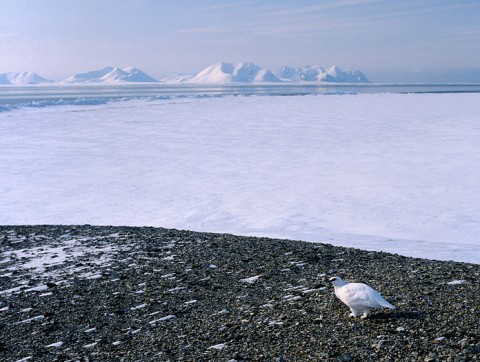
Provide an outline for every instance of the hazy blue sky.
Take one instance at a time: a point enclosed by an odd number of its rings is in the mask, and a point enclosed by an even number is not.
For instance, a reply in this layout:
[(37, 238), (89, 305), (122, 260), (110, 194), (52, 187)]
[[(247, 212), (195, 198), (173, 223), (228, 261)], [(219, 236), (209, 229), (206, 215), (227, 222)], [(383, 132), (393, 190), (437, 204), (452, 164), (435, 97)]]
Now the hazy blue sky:
[(231, 62), (250, 61), (270, 69), (284, 65), (300, 66), (310, 64), (329, 66), (335, 64), (347, 70), (360, 69), (373, 81), (397, 81), (399, 73), (413, 74), (430, 70), (440, 74), (446, 70), (465, 71), (480, 69), (480, 1), (476, 0), (333, 0), (267, 0), (261, 1), (239, 0), (220, 1), (208, 0), (70, 0), (0, 0), (0, 72), (31, 70), (51, 79), (62, 79), (74, 73), (96, 69), (109, 65), (124, 67), (129, 65), (140, 67), (155, 78), (181, 72), (197, 72), (209, 65), (220, 61)]

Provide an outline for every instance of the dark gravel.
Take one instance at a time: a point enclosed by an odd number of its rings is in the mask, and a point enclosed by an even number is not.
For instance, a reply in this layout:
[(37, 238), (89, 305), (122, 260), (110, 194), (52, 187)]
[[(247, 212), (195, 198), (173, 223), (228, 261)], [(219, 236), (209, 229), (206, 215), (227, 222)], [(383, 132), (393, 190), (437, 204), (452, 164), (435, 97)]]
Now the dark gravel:
[[(480, 265), (418, 259), (389, 254), (303, 242), (141, 227), (96, 227), (87, 226), (0, 226), (0, 361), (7, 361), (361, 361), (476, 361), (480, 359)], [(367, 283), (377, 289), (397, 310), (376, 310), (368, 320), (348, 319), (349, 309), (333, 296), (333, 287), (326, 281), (330, 275), (338, 275), (345, 279)], [(32, 260), (41, 256), (45, 266)]]

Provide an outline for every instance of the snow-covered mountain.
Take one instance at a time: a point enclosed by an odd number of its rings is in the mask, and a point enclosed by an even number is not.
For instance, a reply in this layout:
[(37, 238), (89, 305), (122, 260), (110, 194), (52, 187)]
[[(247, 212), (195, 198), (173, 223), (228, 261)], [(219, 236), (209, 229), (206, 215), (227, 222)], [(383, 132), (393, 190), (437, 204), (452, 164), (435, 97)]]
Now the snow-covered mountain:
[(0, 74), (0, 84), (24, 85), (33, 84), (50, 83), (51, 81), (44, 78), (34, 72), (9, 72)]
[(196, 83), (218, 83), (241, 82), (278, 82), (281, 80), (268, 70), (252, 63), (239, 63), (235, 64), (225, 63), (217, 63), (208, 67), (193, 77), (189, 82)]
[(106, 82), (157, 82), (159, 81), (151, 77), (142, 71), (136, 68), (132, 67), (127, 67), (123, 69), (115, 68), (110, 72), (100, 79), (103, 81)]
[(369, 82), (363, 73), (359, 71), (347, 72), (342, 70), (336, 65), (326, 69), (318, 65), (311, 66), (307, 66), (299, 68), (287, 66), (271, 71), (258, 65), (251, 63), (239, 63), (235, 64), (225, 63), (216, 63), (203, 70), (192, 78), (178, 79), (177, 82), (208, 83), (254, 82), (327, 82), (350, 83), (367, 83)]
[(320, 66), (306, 66), (301, 68), (297, 68), (285, 66), (273, 71), (274, 74), (283, 81), (308, 81), (327, 82), (350, 83), (368, 83), (369, 81), (362, 72), (358, 71), (348, 72), (342, 71), (339, 67), (334, 65), (326, 70)]
[[(359, 83), (370, 83), (361, 71), (343, 71), (337, 66), (325, 68), (318, 65), (299, 67), (285, 66), (272, 71), (253, 63), (243, 62), (238, 64), (224, 63), (217, 63), (210, 66), (195, 75), (187, 74), (179, 74), (164, 78), (161, 82), (174, 83), (192, 83), (217, 84), (237, 82), (244, 83), (287, 82), (314, 82)], [(73, 84), (78, 83), (96, 83), (111, 84), (124, 83), (159, 82), (139, 69), (131, 67), (121, 68), (109, 66), (102, 69), (77, 74), (65, 79), (61, 83)], [(48, 83), (52, 82), (33, 72), (12, 72), (0, 74), (0, 84), (22, 85)]]
[(367, 83), (369, 82), (365, 75), (361, 71), (357, 70), (348, 72), (342, 71), (338, 66), (334, 65), (326, 70), (326, 73), (335, 79), (336, 82), (355, 83)]
[(167, 83), (177, 83), (188, 82), (196, 75), (185, 73), (178, 73), (180, 74), (176, 74), (163, 78), (161, 78), (160, 81)]
[(158, 82), (158, 81), (137, 68), (129, 67), (122, 69), (110, 66), (102, 69), (74, 75), (64, 80), (63, 83), (112, 83), (135, 82)]
[(65, 83), (69, 83), (90, 82), (100, 82), (102, 77), (103, 77), (109, 73), (114, 69), (114, 68), (110, 66), (99, 70), (86, 72), (84, 73), (80, 73), (72, 76), (68, 78), (63, 81)]
[(326, 72), (321, 66), (316, 65), (314, 66), (306, 66), (302, 68), (286, 66), (280, 68), (273, 71), (273, 73), (283, 81), (335, 81), (329, 78), (328, 74)]

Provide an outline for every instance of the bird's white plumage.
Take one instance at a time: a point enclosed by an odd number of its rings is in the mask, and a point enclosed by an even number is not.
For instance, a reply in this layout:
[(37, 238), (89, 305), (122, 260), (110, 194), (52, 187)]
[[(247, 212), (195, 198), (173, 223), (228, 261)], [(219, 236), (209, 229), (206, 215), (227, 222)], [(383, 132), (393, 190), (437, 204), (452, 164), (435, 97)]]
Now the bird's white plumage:
[(370, 313), (370, 309), (384, 307), (392, 309), (396, 307), (387, 302), (376, 290), (365, 284), (361, 283), (346, 283), (339, 277), (334, 277), (330, 279), (335, 289), (335, 295), (345, 304), (350, 308), (351, 312), (350, 316), (355, 317), (362, 315), (362, 318), (366, 318)]

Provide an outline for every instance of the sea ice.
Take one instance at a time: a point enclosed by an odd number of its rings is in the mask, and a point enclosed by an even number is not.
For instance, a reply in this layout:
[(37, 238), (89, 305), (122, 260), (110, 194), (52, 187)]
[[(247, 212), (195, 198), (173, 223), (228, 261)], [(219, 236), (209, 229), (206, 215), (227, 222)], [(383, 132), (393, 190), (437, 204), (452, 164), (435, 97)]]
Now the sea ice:
[[(275, 96), (139, 100), (85, 106), (81, 104), (40, 108), (22, 108), (0, 113), (0, 195), (0, 224), (52, 224), (147, 225), (204, 231), (287, 238), (399, 253), (404, 255), (479, 263), (480, 257), (480, 125), (480, 93), (465, 94), (372, 94), (275, 97)], [(65, 258), (66, 248), (60, 247), (32, 261), (31, 266), (39, 270)]]

